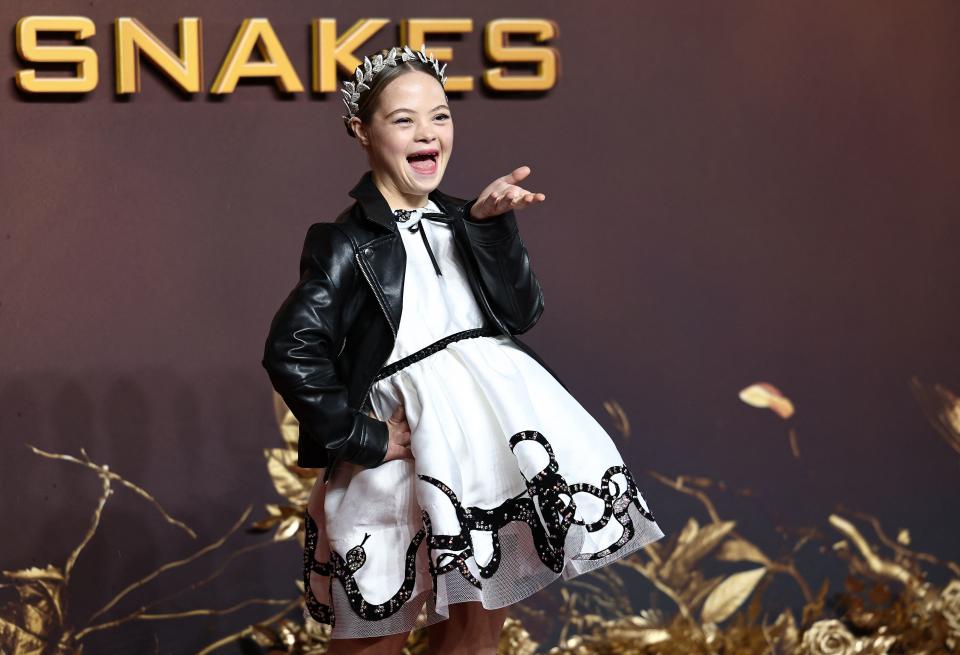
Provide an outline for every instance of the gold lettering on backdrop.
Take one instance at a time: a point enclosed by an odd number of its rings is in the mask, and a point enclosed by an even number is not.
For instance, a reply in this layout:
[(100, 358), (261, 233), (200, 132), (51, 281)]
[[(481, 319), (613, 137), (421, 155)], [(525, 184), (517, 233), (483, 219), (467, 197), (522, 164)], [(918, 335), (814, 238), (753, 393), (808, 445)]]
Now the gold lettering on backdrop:
[(95, 25), (89, 18), (78, 16), (28, 16), (20, 19), (16, 26), (16, 45), (18, 54), (24, 61), (32, 63), (72, 63), (76, 65), (76, 77), (39, 77), (34, 69), (19, 70), (14, 78), (19, 89), (32, 93), (91, 92), (98, 84), (97, 54), (91, 47), (78, 45), (38, 45), (37, 32), (57, 32), (73, 34), (76, 39), (87, 39), (96, 33)]
[[(299, 92), (305, 90), (268, 20), (264, 18), (246, 18), (242, 23), (211, 89), (211, 93), (220, 94), (233, 92), (239, 79), (243, 77), (274, 77), (283, 91), (290, 92)], [(264, 61), (250, 61), (250, 56), (255, 46)]]
[(555, 86), (558, 73), (559, 52), (548, 46), (530, 47), (510, 46), (506, 45), (506, 35), (518, 33), (533, 34), (537, 43), (553, 39), (559, 34), (559, 27), (556, 22), (543, 19), (495, 19), (486, 25), (484, 42), (486, 56), (494, 62), (533, 62), (537, 64), (537, 75), (504, 75), (504, 69), (500, 67), (485, 71), (483, 76), (486, 87), (500, 91), (545, 91)]
[[(425, 19), (419, 18), (400, 21), (400, 42), (409, 44), (412, 50), (419, 50), (429, 34), (468, 33), (473, 31), (473, 23), (471, 18), (455, 19)], [(473, 78), (469, 76), (457, 76), (449, 75), (443, 88), (449, 92), (463, 92), (473, 90)], [(449, 47), (427, 47), (441, 63), (453, 60), (453, 50)]]
[(362, 62), (354, 55), (355, 51), (361, 47), (385, 25), (389, 23), (389, 19), (375, 18), (360, 19), (342, 35), (337, 37), (336, 19), (323, 18), (313, 21), (312, 37), (313, 69), (313, 91), (325, 93), (339, 91), (339, 82), (337, 75), (338, 68), (349, 76)]
[(140, 92), (140, 54), (151, 60), (162, 72), (182, 90), (192, 93), (202, 90), (202, 63), (201, 22), (200, 18), (182, 18), (179, 22), (179, 57), (136, 18), (121, 17), (117, 19), (115, 29), (116, 51), (116, 90), (118, 94)]
[[(193, 94), (203, 90), (203, 62), (201, 18), (179, 18), (179, 55), (136, 18), (120, 17), (114, 25), (116, 90), (118, 94), (139, 93), (141, 57), (148, 61), (178, 88)], [(547, 45), (525, 46), (508, 44), (512, 34), (532, 35), (538, 44), (556, 38), (560, 31), (556, 22), (547, 19), (527, 18), (503, 18), (490, 21), (482, 32), (485, 57), (501, 66), (484, 71), (481, 79), (486, 88), (497, 91), (542, 91), (555, 87), (559, 74), (559, 51)], [(82, 42), (96, 34), (95, 24), (83, 16), (29, 16), (19, 19), (16, 28), (17, 51), (23, 62), (73, 64), (77, 67), (75, 76), (40, 76), (35, 68), (17, 71), (15, 80), (20, 90), (32, 93), (93, 92), (98, 83), (96, 50), (83, 44), (39, 45), (39, 32), (65, 33)], [(216, 94), (232, 94), (242, 78), (271, 78), (279, 89), (288, 93), (304, 92), (304, 86), (267, 18), (247, 18), (242, 21), (209, 91)], [(318, 18), (311, 21), (311, 90), (320, 93), (338, 92), (340, 81), (338, 75), (349, 76), (361, 62), (356, 52), (369, 49), (368, 42), (391, 21), (385, 18), (358, 19), (344, 34), (338, 34), (336, 19)], [(412, 18), (399, 21), (400, 42), (418, 51), (430, 35), (471, 33), (474, 28), (471, 18)], [(474, 90), (474, 76), (447, 76), (446, 91), (462, 92)], [(535, 74), (506, 74), (506, 63), (535, 63)], [(453, 61), (453, 47), (427, 47), (439, 62)], [(251, 59), (255, 47), (262, 60)]]

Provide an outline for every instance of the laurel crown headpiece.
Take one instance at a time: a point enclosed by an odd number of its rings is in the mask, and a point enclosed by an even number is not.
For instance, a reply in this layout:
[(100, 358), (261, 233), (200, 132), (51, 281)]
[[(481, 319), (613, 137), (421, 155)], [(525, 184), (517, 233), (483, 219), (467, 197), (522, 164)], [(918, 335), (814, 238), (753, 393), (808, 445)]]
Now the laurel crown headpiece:
[(369, 84), (378, 73), (388, 66), (393, 67), (404, 61), (419, 60), (424, 63), (432, 65), (435, 75), (442, 85), (447, 79), (444, 73), (446, 62), (441, 68), (432, 53), (427, 55), (424, 42), (418, 52), (413, 50), (406, 44), (402, 48), (392, 47), (387, 55), (377, 54), (372, 60), (365, 56), (362, 64), (356, 68), (355, 73), (356, 81), (345, 81), (341, 90), (344, 95), (343, 101), (347, 108), (348, 114), (342, 117), (346, 123), (359, 112), (358, 105), (362, 92), (370, 89)]

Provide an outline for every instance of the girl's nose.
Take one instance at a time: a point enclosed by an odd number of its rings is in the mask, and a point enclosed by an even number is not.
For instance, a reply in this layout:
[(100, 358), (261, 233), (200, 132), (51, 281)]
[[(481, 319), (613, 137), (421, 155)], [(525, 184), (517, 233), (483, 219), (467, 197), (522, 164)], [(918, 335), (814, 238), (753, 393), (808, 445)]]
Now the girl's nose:
[(426, 127), (422, 128), (417, 138), (417, 140), (430, 142), (435, 140), (436, 136), (435, 131), (431, 125)]

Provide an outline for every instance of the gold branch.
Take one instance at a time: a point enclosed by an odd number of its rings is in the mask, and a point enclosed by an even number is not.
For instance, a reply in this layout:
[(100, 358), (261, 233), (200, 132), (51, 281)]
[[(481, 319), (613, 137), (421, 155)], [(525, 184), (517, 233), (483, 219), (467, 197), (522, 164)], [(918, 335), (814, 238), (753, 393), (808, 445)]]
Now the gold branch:
[(704, 505), (713, 523), (719, 523), (721, 520), (717, 511), (712, 502), (706, 494), (700, 491), (687, 487), (684, 481), (684, 476), (680, 476), (677, 480), (672, 480), (663, 475), (652, 470), (648, 470), (649, 473), (664, 484), (675, 490), (695, 497)]
[[(102, 467), (89, 461), (83, 461), (73, 456), (57, 453), (50, 453), (37, 448), (29, 444), (25, 444), (38, 455), (54, 459), (59, 459), (93, 469), (101, 475), (106, 475), (128, 488), (145, 499), (154, 506), (167, 522), (181, 529), (193, 538), (197, 538), (196, 533), (184, 523), (171, 517), (155, 498), (142, 488), (128, 481), (121, 476), (112, 472), (106, 467)], [(81, 450), (86, 458), (85, 451)]]
[(143, 614), (137, 617), (140, 620), (165, 620), (173, 618), (178, 618), (195, 616), (216, 615), (224, 615), (235, 611), (252, 604), (275, 605), (281, 605), (289, 603), (291, 599), (261, 599), (255, 598), (243, 601), (231, 607), (220, 610), (203, 608), (181, 612), (177, 612), (161, 614)]
[(163, 614), (143, 614), (139, 612), (132, 615), (86, 628), (76, 634), (77, 641), (96, 631), (116, 627), (133, 619), (142, 620), (163, 620), (205, 615), (223, 615), (231, 613), (248, 605), (255, 604), (277, 605), (289, 603), (289, 599), (261, 599), (255, 598), (243, 601), (231, 607), (220, 610), (206, 608)]
[(223, 560), (223, 564), (211, 574), (205, 578), (190, 584), (173, 593), (153, 601), (141, 607), (142, 611), (178, 596), (186, 591), (195, 590), (205, 585), (223, 573), (231, 561), (248, 552), (265, 547), (280, 543), (272, 540), (265, 540), (260, 542), (243, 547), (233, 552)]
[(103, 509), (110, 494), (112, 493), (110, 477), (106, 473), (106, 467), (98, 467), (94, 466), (101, 478), (102, 484), (102, 493), (95, 509), (89, 526), (82, 540), (71, 553), (64, 568), (63, 585), (65, 587), (69, 581), (71, 572), (82, 550), (90, 541), (98, 528)]
[(870, 569), (879, 575), (896, 580), (906, 585), (915, 584), (918, 582), (911, 573), (904, 568), (892, 562), (883, 559), (878, 556), (853, 524), (836, 514), (831, 514), (828, 519), (835, 528), (850, 539), (860, 552)]
[(938, 565), (946, 565), (955, 575), (960, 576), (960, 568), (957, 563), (949, 560), (942, 562), (934, 555), (927, 553), (915, 551), (904, 547), (888, 537), (883, 529), (881, 524), (878, 518), (868, 513), (857, 510), (847, 510), (857, 517), (870, 523), (881, 542), (902, 557), (915, 559)]
[[(248, 636), (253, 633), (253, 626), (248, 626), (243, 629), (230, 635), (224, 637), (198, 651), (197, 655), (206, 655), (242, 637)], [(300, 597), (291, 602), (278, 613), (257, 624), (261, 625), (269, 625), (282, 618), (301, 603)]]
[[(224, 536), (186, 558), (165, 564), (146, 576), (129, 585), (104, 606), (90, 617), (90, 621), (101, 615), (118, 603), (121, 599), (134, 590), (144, 585), (165, 571), (182, 566), (223, 545), (227, 539), (243, 525), (252, 510), (252, 506), (248, 506), (239, 519)], [(126, 620), (137, 617), (131, 614)]]

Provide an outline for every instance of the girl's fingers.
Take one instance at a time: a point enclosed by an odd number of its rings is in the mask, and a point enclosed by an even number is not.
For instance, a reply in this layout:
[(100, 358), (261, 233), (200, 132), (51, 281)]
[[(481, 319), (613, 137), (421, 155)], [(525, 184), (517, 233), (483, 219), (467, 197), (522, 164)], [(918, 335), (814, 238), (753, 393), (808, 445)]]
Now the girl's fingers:
[(516, 204), (516, 199), (522, 190), (515, 186), (508, 186), (503, 192), (502, 197), (504, 210), (511, 208)]
[(502, 192), (495, 192), (488, 197), (489, 205), (489, 215), (495, 215), (502, 212), (503, 200), (505, 196)]
[(542, 201), (545, 197), (544, 194), (536, 193), (527, 191), (521, 188), (519, 192), (511, 202), (510, 206), (515, 209), (521, 209), (534, 203)]
[(389, 423), (406, 425), (405, 416), (405, 409), (402, 404), (397, 406), (388, 420)]
[(521, 203), (526, 202), (526, 197), (531, 194), (523, 188), (518, 188), (512, 195), (511, 206), (515, 207)]
[(503, 177), (501, 179), (507, 182), (509, 185), (520, 181), (528, 176), (531, 172), (530, 166), (522, 165)]
[(531, 193), (533, 192), (527, 194), (526, 198), (527, 200), (527, 205), (545, 201), (545, 194), (541, 193)]
[(535, 203), (539, 201), (537, 197), (541, 194), (533, 193), (527, 193), (524, 197), (524, 206), (528, 206)]
[(501, 188), (489, 193), (480, 204), (483, 206), (483, 213), (488, 216), (497, 215), (511, 209), (521, 209), (531, 204), (545, 200), (545, 194), (532, 192), (513, 184), (505, 184)]

